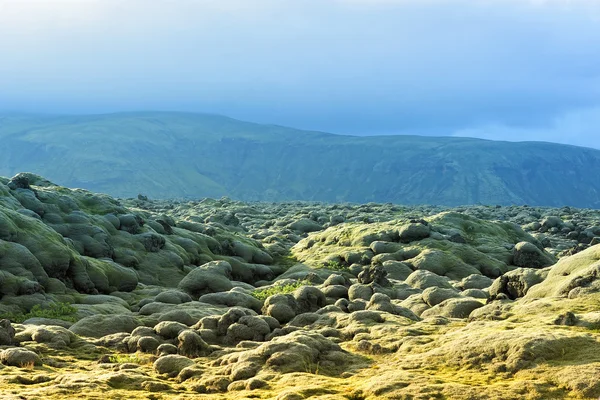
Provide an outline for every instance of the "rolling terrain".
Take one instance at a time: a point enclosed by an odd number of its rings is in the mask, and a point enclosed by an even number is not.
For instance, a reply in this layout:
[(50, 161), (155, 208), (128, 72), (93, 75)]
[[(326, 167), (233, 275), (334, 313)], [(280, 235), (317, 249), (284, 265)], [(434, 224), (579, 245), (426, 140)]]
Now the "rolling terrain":
[(600, 395), (600, 278), (600, 211), (578, 208), (401, 206), (392, 204), (248, 203), (227, 199), (195, 201), (120, 200), (101, 194), (58, 186), (34, 174), (19, 174), (12, 178), (0, 178), (0, 391), (2, 399), (237, 399), (314, 400), (437, 399), (477, 400), (534, 399), (597, 399)]
[(121, 197), (132, 197), (141, 193), (153, 198), (193, 198), (226, 196), (247, 201), (276, 201), (299, 200), (341, 202), (390, 202), (404, 204), (435, 204), (444, 205), (483, 204), (600, 207), (600, 150), (538, 142), (509, 143), (464, 138), (405, 136), (356, 137), (298, 130), (282, 127), (249, 123), (214, 115), (156, 112), (81, 116), (0, 115), (0, 175), (11, 176), (22, 171), (37, 173), (64, 186), (77, 187)]

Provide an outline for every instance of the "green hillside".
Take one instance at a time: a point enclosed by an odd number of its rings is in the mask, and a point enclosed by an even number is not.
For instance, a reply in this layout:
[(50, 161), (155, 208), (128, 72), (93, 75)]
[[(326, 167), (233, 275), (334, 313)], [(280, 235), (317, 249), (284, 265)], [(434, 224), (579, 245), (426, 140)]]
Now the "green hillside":
[(190, 198), (227, 196), (245, 200), (304, 200), (456, 205), (465, 204), (523, 204), (557, 206), (600, 207), (600, 150), (537, 142), (512, 143), (463, 138), (404, 136), (358, 137), (303, 131), (282, 127), (249, 123), (215, 115), (157, 112), (80, 116), (0, 115), (0, 176), (10, 176), (23, 171), (34, 172), (64, 186), (78, 187), (122, 197), (134, 196), (141, 193), (153, 198)]

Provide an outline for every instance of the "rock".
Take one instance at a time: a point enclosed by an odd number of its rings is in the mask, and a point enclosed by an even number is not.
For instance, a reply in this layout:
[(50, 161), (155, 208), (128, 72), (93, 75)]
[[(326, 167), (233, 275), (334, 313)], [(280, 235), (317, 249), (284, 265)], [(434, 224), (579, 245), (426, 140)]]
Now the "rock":
[(451, 298), (425, 311), (421, 314), (421, 318), (427, 318), (437, 316), (441, 316), (449, 318), (468, 318), (472, 311), (483, 306), (482, 302), (473, 299), (465, 298)]
[(157, 252), (164, 248), (166, 241), (164, 237), (160, 235), (153, 232), (147, 232), (135, 236), (138, 237), (137, 238), (148, 252)]
[(371, 265), (362, 271), (358, 276), (358, 282), (362, 284), (366, 284), (375, 283), (381, 286), (391, 286), (390, 282), (386, 277), (388, 272), (381, 266), (375, 266)]
[(443, 288), (437, 287), (430, 287), (423, 290), (422, 295), (423, 300), (431, 307), (441, 303), (446, 300), (453, 298), (457, 298), (462, 296), (454, 289)]
[(302, 286), (294, 291), (293, 294), (296, 304), (296, 313), (313, 312), (318, 310), (323, 307), (327, 304), (326, 298), (324, 294), (321, 290), (316, 287), (312, 286)]
[(267, 315), (276, 319), (279, 323), (284, 324), (292, 320), (296, 315), (297, 305), (293, 296), (291, 295), (278, 294), (278, 295), (271, 296), (266, 300), (262, 309), (263, 314)]
[(458, 286), (464, 290), (469, 289), (483, 289), (487, 288), (493, 284), (494, 280), (486, 276), (478, 274), (472, 274), (462, 279)]
[(337, 344), (331, 340), (317, 333), (302, 331), (296, 331), (284, 336), (274, 337), (272, 340), (252, 349), (228, 355), (222, 357), (222, 363), (231, 364), (232, 379), (247, 379), (256, 375), (263, 367), (281, 374), (294, 372), (311, 373), (317, 373), (317, 362), (320, 368), (327, 368), (329, 374), (335, 375), (352, 368), (359, 368), (362, 363), (359, 357), (346, 352)]
[(160, 374), (165, 374), (170, 377), (174, 377), (178, 375), (183, 369), (190, 366), (195, 365), (194, 361), (193, 361), (186, 357), (178, 355), (167, 355), (159, 357), (154, 363), (153, 367), (156, 372)]
[(154, 300), (157, 302), (172, 304), (180, 304), (193, 301), (192, 299), (187, 293), (177, 290), (168, 290), (163, 292), (162, 292), (156, 296)]
[(228, 306), (229, 307), (234, 307), (236, 306), (251, 309), (257, 312), (260, 312), (263, 305), (262, 302), (251, 295), (233, 290), (226, 292), (207, 294), (200, 297), (199, 301), (203, 303)]
[(130, 333), (141, 324), (137, 319), (132, 316), (126, 315), (103, 315), (99, 314), (83, 318), (71, 326), (69, 330), (77, 335), (98, 338), (116, 333), (125, 332)]
[(314, 221), (309, 219), (304, 218), (296, 221), (289, 225), (289, 228), (295, 231), (302, 233), (307, 233), (319, 231), (323, 229), (321, 225)]
[(136, 350), (147, 353), (153, 353), (157, 350), (160, 345), (160, 341), (156, 338), (152, 336), (143, 336), (138, 339), (136, 345)]
[(348, 297), (351, 301), (359, 299), (365, 300), (369, 301), (373, 294), (373, 290), (371, 286), (366, 285), (358, 283), (349, 287), (348, 293)]
[(2, 319), (0, 322), (0, 346), (12, 345), (14, 340), (15, 334), (15, 330), (8, 319)]
[(0, 362), (5, 365), (19, 367), (37, 366), (41, 366), (42, 362), (40, 358), (37, 354), (32, 351), (26, 349), (20, 348), (10, 348), (4, 350), (0, 352)]
[(411, 223), (401, 227), (398, 231), (399, 237), (400, 242), (407, 243), (414, 241), (421, 240), (429, 237), (430, 233), (430, 227), (422, 223)]
[(218, 334), (223, 336), (226, 335), (230, 326), (236, 323), (242, 318), (246, 316), (251, 316), (256, 314), (253, 311), (239, 307), (230, 308), (230, 309), (220, 317), (217, 323), (217, 330)]
[(242, 317), (237, 321), (229, 326), (227, 329), (226, 338), (226, 342), (232, 344), (245, 340), (258, 341), (264, 341), (266, 336), (272, 331), (267, 321), (258, 316), (247, 315)]
[(179, 322), (171, 321), (163, 321), (154, 326), (154, 330), (157, 334), (166, 339), (173, 339), (178, 337), (180, 333), (189, 327)]
[(598, 262), (600, 259), (600, 244), (589, 248), (574, 255), (560, 259), (557, 264), (553, 266), (548, 270), (542, 270), (547, 272), (547, 276), (542, 282), (528, 289), (525, 298), (532, 299), (546, 297), (567, 296), (570, 298), (575, 298), (581, 295), (596, 293), (600, 290), (600, 265)]
[(438, 287), (443, 288), (452, 289), (452, 286), (447, 278), (438, 275), (432, 272), (425, 270), (417, 270), (412, 273), (406, 278), (405, 282), (414, 288), (423, 289), (430, 287)]
[(399, 305), (408, 309), (412, 311), (416, 316), (421, 316), (424, 311), (430, 309), (430, 306), (426, 303), (424, 301), (420, 293), (416, 294), (410, 296), (406, 299), (400, 302)]
[(556, 261), (552, 256), (544, 252), (531, 243), (527, 242), (520, 242), (515, 245), (513, 252), (513, 264), (519, 267), (530, 268), (541, 268), (553, 265)]
[(386, 295), (381, 293), (374, 293), (366, 307), (367, 310), (374, 311), (386, 312), (394, 315), (398, 315), (416, 321), (420, 320), (412, 311), (406, 308), (392, 303), (390, 298)]
[(196, 298), (208, 293), (227, 292), (233, 288), (231, 281), (232, 266), (226, 261), (213, 261), (194, 269), (187, 274), (179, 283), (178, 288)]
[(38, 343), (44, 343), (54, 348), (64, 348), (70, 345), (77, 340), (77, 336), (72, 332), (65, 328), (60, 326), (41, 326), (29, 325), (24, 330), (19, 332), (14, 338), (19, 342), (30, 341), (34, 341)]
[(337, 299), (344, 298), (348, 298), (348, 289), (346, 286), (340, 285), (328, 285), (330, 286), (323, 287), (322, 290), (323, 294), (328, 298)]
[(518, 269), (511, 271), (496, 279), (489, 289), (490, 298), (493, 299), (498, 298), (499, 294), (504, 294), (512, 300), (525, 296), (531, 287), (543, 281), (549, 271), (527, 268), (518, 268)]
[(402, 249), (402, 245), (398, 243), (393, 242), (379, 241), (373, 241), (369, 246), (369, 247), (375, 255), (390, 253), (393, 253), (401, 249)]
[(554, 321), (553, 323), (557, 325), (570, 326), (574, 326), (577, 324), (578, 320), (577, 316), (572, 312), (569, 311), (564, 314), (559, 315)]
[(350, 283), (349, 279), (341, 275), (337, 274), (332, 274), (323, 282), (323, 287), (332, 286), (350, 286), (351, 283)]
[(211, 352), (211, 348), (198, 334), (191, 330), (185, 330), (178, 334), (178, 351), (181, 355), (192, 358), (195, 358), (209, 355)]
[(386, 277), (390, 279), (400, 280), (404, 281), (413, 271), (407, 264), (400, 261), (390, 260), (383, 262), (382, 267), (387, 273)]
[(563, 220), (559, 217), (555, 216), (546, 216), (541, 222), (541, 226), (547, 229), (555, 228), (559, 228), (563, 226), (564, 224)]
[(479, 289), (467, 289), (459, 293), (464, 297), (471, 297), (479, 299), (486, 299), (486, 300), (490, 298), (489, 293), (489, 292)]
[(157, 349), (156, 348), (156, 353), (160, 356), (178, 354), (178, 347), (170, 343), (164, 343), (160, 345), (159, 345)]
[(172, 310), (160, 315), (159, 320), (161, 322), (171, 321), (172, 322), (178, 322), (187, 326), (194, 325), (199, 319), (194, 318), (188, 313), (182, 310)]

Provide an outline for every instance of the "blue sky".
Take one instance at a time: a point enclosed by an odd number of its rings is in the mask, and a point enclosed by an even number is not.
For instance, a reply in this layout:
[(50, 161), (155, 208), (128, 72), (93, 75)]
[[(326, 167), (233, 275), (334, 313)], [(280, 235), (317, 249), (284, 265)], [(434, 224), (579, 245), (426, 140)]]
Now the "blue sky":
[(545, 140), (600, 148), (600, 0), (171, 0), (0, 0), (0, 110), (58, 113), (91, 113), (142, 110), (172, 110), (218, 113), (245, 120), (349, 134), (409, 134), (469, 136), (505, 140)]

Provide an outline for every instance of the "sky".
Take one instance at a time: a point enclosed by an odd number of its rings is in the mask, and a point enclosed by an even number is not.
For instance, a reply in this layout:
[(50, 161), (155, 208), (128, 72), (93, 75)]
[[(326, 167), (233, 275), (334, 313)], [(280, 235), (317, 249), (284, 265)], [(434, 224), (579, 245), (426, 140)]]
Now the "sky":
[(9, 111), (75, 114), (157, 110), (215, 113), (249, 121), (353, 135), (404, 134), (476, 137), (499, 140), (541, 140), (600, 148), (600, 0), (0, 0), (0, 110)]

